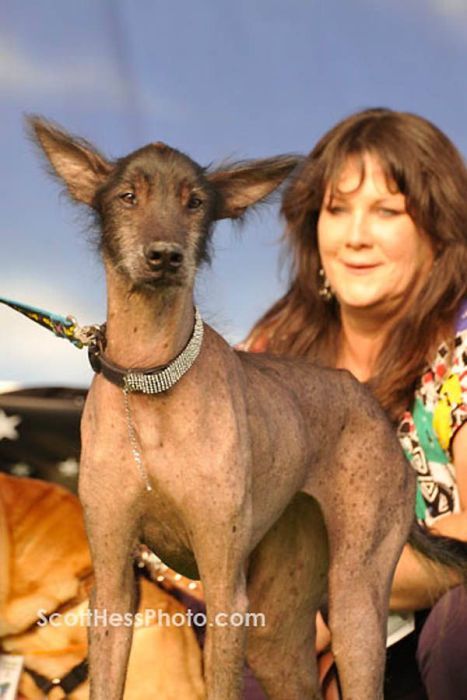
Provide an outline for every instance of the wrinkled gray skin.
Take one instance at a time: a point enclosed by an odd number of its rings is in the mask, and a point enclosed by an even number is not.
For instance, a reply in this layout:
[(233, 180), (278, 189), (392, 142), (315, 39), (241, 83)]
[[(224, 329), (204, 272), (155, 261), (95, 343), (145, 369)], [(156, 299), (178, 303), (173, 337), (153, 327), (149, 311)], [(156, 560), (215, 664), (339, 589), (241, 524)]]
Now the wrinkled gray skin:
[[(91, 604), (99, 611), (124, 614), (135, 609), (134, 550), (143, 542), (180, 573), (203, 581), (210, 622), (220, 613), (262, 611), (266, 616), (267, 627), (208, 626), (205, 653), (206, 690), (208, 700), (239, 700), (244, 653), (271, 700), (304, 700), (319, 697), (314, 649), (314, 617), (327, 585), (333, 645), (345, 700), (381, 700), (388, 599), (392, 575), (411, 523), (415, 481), (388, 423), (367, 391), (346, 372), (319, 370), (302, 361), (236, 352), (207, 324), (202, 349), (193, 367), (174, 388), (158, 396), (131, 395), (131, 405), (153, 491), (147, 493), (130, 451), (122, 391), (98, 374), (93, 381), (82, 420), (82, 457), (79, 487), (97, 580)], [(72, 137), (44, 120), (31, 118), (32, 133), (73, 198), (94, 208), (102, 230), (102, 250), (108, 286), (107, 358), (123, 367), (148, 367), (166, 363), (183, 349), (193, 329), (193, 280), (198, 263), (207, 257), (207, 240), (214, 220), (237, 217), (276, 188), (298, 162), (292, 157), (255, 161), (209, 173), (184, 155), (157, 142), (121, 160), (109, 163), (88, 143)], [(103, 626), (90, 629), (91, 700), (118, 700), (123, 694), (132, 628)], [(174, 266), (162, 267), (154, 249), (177, 253)]]

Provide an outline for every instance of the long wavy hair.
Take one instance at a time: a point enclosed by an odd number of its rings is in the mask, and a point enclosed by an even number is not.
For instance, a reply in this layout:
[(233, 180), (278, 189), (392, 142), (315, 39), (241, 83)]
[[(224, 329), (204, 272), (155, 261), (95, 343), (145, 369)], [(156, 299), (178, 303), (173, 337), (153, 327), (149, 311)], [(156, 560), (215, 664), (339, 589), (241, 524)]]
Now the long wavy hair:
[(320, 262), (317, 239), (317, 224), (326, 188), (335, 188), (343, 165), (349, 158), (357, 158), (361, 165), (361, 178), (364, 179), (364, 154), (378, 158), (390, 187), (396, 187), (406, 198), (408, 211), (418, 228), (430, 236), (435, 256), (433, 268), (418, 293), (407, 300), (405, 308), (392, 326), (380, 353), (370, 386), (390, 417), (396, 421), (410, 405), (417, 380), (441, 341), (451, 342), (457, 309), (467, 293), (467, 171), (461, 155), (447, 137), (434, 125), (417, 115), (380, 108), (362, 111), (341, 121), (319, 141), (299, 169), (284, 194), (282, 212), (286, 222), (285, 241), (290, 267), (290, 285), (287, 293), (272, 306), (253, 328), (249, 338), (250, 347), (259, 338), (266, 342), (268, 352), (292, 356), (304, 356), (321, 365), (335, 366), (340, 339), (340, 313), (337, 301), (326, 302), (320, 294)]

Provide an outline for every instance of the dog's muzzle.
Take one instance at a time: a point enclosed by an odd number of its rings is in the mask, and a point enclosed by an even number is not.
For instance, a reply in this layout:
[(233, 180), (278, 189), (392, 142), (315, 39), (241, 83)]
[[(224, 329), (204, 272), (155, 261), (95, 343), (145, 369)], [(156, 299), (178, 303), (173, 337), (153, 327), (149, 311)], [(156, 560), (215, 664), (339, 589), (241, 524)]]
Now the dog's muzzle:
[(165, 274), (174, 275), (179, 271), (183, 264), (184, 258), (184, 254), (181, 246), (175, 243), (159, 242), (153, 242), (147, 245), (144, 250), (145, 259), (150, 270), (154, 273), (160, 273), (161, 276)]

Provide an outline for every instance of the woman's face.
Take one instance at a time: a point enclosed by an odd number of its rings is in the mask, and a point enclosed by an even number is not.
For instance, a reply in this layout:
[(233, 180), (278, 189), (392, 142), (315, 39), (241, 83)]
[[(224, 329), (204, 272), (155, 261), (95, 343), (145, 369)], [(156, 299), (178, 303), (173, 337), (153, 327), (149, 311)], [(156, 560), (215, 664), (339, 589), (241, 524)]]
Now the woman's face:
[(335, 193), (332, 198), (328, 187), (326, 191), (318, 222), (318, 245), (324, 271), (343, 312), (355, 309), (392, 309), (405, 299), (413, 285), (425, 281), (433, 263), (433, 248), (429, 237), (417, 228), (413, 220), (407, 212), (405, 197), (399, 192), (388, 189), (385, 175), (377, 158), (367, 153), (363, 158), (365, 177), (361, 183), (361, 165), (359, 160), (350, 158), (345, 164), (339, 176)]

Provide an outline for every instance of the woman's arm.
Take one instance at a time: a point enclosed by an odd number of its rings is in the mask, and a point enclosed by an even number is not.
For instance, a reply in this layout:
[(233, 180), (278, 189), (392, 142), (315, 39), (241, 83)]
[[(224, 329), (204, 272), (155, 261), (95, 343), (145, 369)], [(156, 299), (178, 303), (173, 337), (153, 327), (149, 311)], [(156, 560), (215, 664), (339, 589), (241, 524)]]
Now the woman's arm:
[[(458, 575), (446, 567), (434, 564), (414, 551), (410, 546), (406, 545), (396, 568), (390, 600), (390, 609), (396, 611), (417, 610), (432, 606), (435, 601), (448, 589), (460, 583)], [(467, 541), (467, 423), (457, 431), (452, 444), (453, 463), (456, 469), (456, 479), (459, 491), (461, 509), (461, 513), (451, 514), (440, 518), (432, 528), (433, 533), (448, 536)]]
[(396, 568), (390, 599), (390, 610), (400, 612), (419, 610), (432, 607), (435, 601), (450, 588), (460, 583), (459, 575), (448, 568), (432, 562), (413, 550), (410, 545), (405, 545)]

